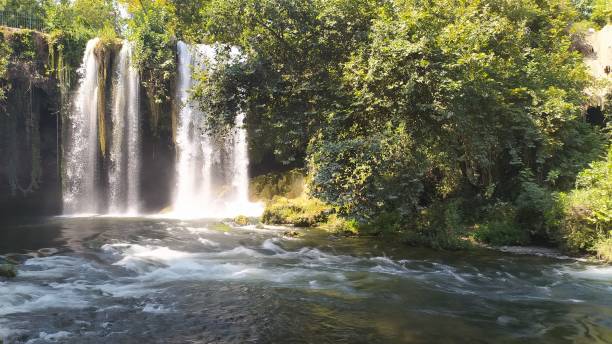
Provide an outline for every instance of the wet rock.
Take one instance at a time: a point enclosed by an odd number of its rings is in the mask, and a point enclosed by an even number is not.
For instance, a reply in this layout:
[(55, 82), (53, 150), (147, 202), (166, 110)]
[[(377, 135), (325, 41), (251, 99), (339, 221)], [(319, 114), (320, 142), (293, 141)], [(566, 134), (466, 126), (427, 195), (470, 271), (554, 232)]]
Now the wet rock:
[(293, 238), (302, 236), (303, 234), (297, 231), (293, 230), (287, 230), (282, 233), (283, 236), (287, 237), (291, 237)]

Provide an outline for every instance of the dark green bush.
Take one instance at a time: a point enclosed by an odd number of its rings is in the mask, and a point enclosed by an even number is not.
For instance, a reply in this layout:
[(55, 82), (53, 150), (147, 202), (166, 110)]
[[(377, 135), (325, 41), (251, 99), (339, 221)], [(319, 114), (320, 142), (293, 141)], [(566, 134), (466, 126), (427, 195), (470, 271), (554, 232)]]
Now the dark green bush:
[(337, 215), (338, 214), (330, 214), (326, 222), (319, 226), (329, 232), (348, 235), (353, 235), (361, 233), (364, 233), (360, 232), (361, 228), (360, 224), (354, 219), (347, 219)]
[(502, 202), (498, 202), (484, 209), (485, 214), (482, 223), (476, 224), (474, 229), (471, 234), (472, 238), (478, 241), (494, 245), (518, 245), (530, 243), (529, 231), (522, 226), (517, 221), (517, 209), (509, 203)]
[(415, 228), (415, 230), (409, 230), (403, 233), (408, 243), (426, 246), (439, 249), (457, 249), (466, 247), (468, 244), (465, 238), (466, 233), (463, 212), (461, 208), (462, 202), (460, 199), (452, 199), (444, 201), (437, 201), (421, 211), (417, 218), (416, 226), (408, 228)]
[(547, 218), (555, 206), (555, 201), (550, 190), (536, 183), (529, 172), (524, 172), (521, 176), (521, 184), (520, 193), (515, 202), (516, 208), (516, 226), (520, 227), (526, 231), (530, 240), (536, 242), (541, 242), (550, 243), (555, 242), (558, 238), (557, 228), (551, 225)]

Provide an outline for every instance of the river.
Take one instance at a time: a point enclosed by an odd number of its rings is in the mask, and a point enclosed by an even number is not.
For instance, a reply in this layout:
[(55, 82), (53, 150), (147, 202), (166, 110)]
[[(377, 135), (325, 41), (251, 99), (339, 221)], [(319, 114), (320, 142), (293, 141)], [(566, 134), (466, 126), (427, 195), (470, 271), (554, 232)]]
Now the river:
[(612, 267), (568, 259), (528, 255), (517, 255), (487, 250), (444, 252), (407, 247), (401, 244), (368, 238), (337, 237), (316, 229), (300, 230), (302, 237), (284, 237), (285, 227), (233, 226), (214, 221), (187, 221), (156, 218), (57, 217), (0, 223), (0, 254), (22, 261), (16, 279), (0, 279), (0, 337), (7, 343), (379, 343), (612, 343)]

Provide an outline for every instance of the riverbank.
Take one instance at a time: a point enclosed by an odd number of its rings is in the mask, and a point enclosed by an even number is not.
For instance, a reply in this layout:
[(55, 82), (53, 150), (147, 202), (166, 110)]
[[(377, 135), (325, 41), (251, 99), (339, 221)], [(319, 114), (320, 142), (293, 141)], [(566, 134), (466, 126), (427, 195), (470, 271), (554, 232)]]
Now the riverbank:
[(606, 263), (612, 262), (612, 256), (606, 252), (607, 246), (594, 244), (595, 250), (576, 249), (563, 244), (561, 232), (555, 235), (557, 242), (549, 242), (544, 246), (534, 245), (529, 237), (529, 231), (512, 222), (506, 223), (503, 217), (497, 218), (494, 226), (489, 223), (481, 224), (468, 224), (453, 220), (452, 215), (442, 213), (440, 218), (418, 217), (415, 221), (403, 227), (392, 218), (379, 220), (371, 223), (360, 223), (359, 221), (347, 219), (335, 213), (333, 207), (303, 194), (295, 198), (275, 197), (268, 201), (261, 219), (262, 223), (299, 227), (314, 227), (323, 229), (335, 235), (367, 237), (375, 241), (378, 238), (396, 240), (410, 246), (420, 246), (446, 250), (464, 250), (472, 248), (485, 248), (519, 254), (530, 254), (554, 257), (568, 257), (583, 258)]

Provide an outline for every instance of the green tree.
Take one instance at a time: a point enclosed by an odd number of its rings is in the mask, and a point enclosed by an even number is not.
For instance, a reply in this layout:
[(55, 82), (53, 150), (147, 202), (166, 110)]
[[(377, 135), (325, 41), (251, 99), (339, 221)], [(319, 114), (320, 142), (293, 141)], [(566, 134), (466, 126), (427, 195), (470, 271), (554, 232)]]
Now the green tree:
[(132, 17), (128, 23), (128, 37), (134, 45), (134, 64), (141, 71), (143, 84), (146, 90), (149, 101), (151, 116), (150, 120), (154, 133), (157, 134), (159, 120), (162, 115), (162, 106), (169, 103), (171, 96), (171, 86), (176, 69), (176, 45), (175, 32), (176, 20), (174, 7), (171, 3), (161, 0), (154, 1), (133, 1), (128, 3)]
[(379, 2), (366, 0), (306, 1), (268, 0), (263, 1), (243, 0), (222, 1), (213, 0), (203, 9), (202, 14), (206, 22), (207, 42), (216, 41), (240, 47), (246, 57), (242, 67), (225, 69), (232, 77), (216, 77), (217, 83), (207, 82), (201, 93), (204, 100), (206, 95), (224, 94), (212, 88), (228, 89), (227, 81), (244, 91), (245, 101), (241, 105), (247, 115), (251, 147), (256, 147), (252, 158), (255, 163), (272, 154), (280, 165), (303, 164), (307, 143), (323, 122), (326, 112), (341, 105), (343, 94), (341, 87), (342, 64), (348, 60), (351, 53), (362, 41), (367, 40), (371, 20), (378, 14)]
[[(349, 107), (328, 114), (326, 126), (341, 130), (315, 138), (314, 152), (361, 138), (365, 142), (371, 137), (380, 137), (389, 125), (403, 129), (412, 142), (411, 149), (397, 159), (416, 160), (415, 155), (424, 157), (427, 169), (419, 179), (423, 185), (419, 202), (412, 201), (413, 212), (435, 201), (458, 195), (475, 200), (516, 200), (523, 189), (521, 174), (530, 173), (536, 185), (547, 188), (570, 187), (577, 171), (599, 154), (603, 138), (581, 120), (581, 106), (585, 101), (583, 90), (591, 81), (580, 54), (570, 50), (571, 38), (566, 28), (576, 17), (576, 10), (566, 1), (545, 1), (538, 4), (532, 1), (474, 1), (449, 4), (445, 1), (394, 1), (394, 10), (385, 12), (374, 22), (369, 45), (361, 47), (344, 66), (344, 88), (352, 90), (353, 100)], [(359, 157), (339, 154), (313, 165), (313, 191), (325, 201), (337, 202), (336, 194), (352, 184), (351, 177), (328, 173)], [(378, 209), (367, 202), (372, 193), (361, 189), (350, 190), (358, 194), (343, 201), (341, 208), (351, 208), (366, 205), (374, 214)], [(391, 178), (377, 188), (397, 191), (397, 180)], [(400, 199), (415, 200), (413, 189), (395, 195)], [(392, 201), (386, 203), (392, 208), (396, 208)]]

